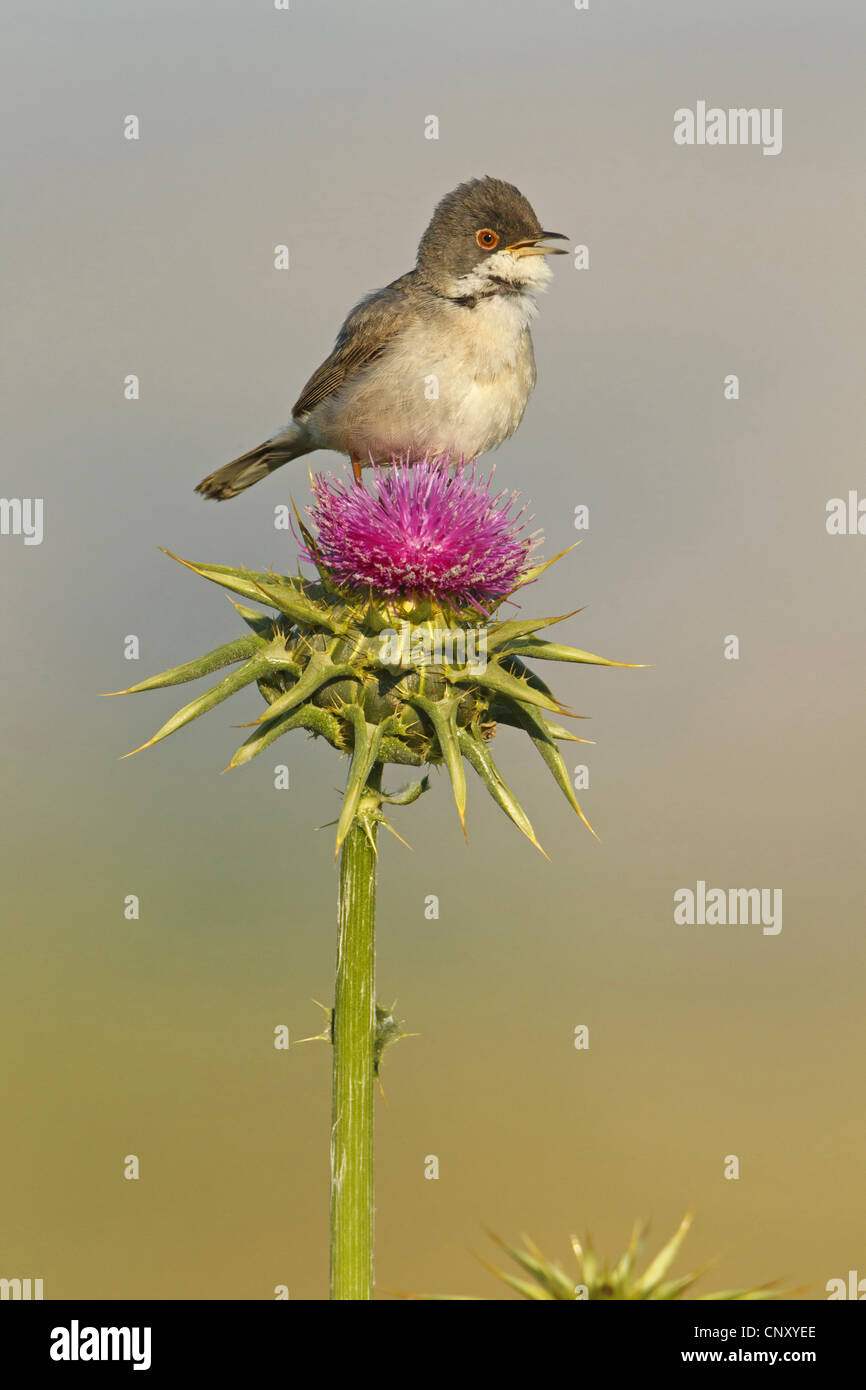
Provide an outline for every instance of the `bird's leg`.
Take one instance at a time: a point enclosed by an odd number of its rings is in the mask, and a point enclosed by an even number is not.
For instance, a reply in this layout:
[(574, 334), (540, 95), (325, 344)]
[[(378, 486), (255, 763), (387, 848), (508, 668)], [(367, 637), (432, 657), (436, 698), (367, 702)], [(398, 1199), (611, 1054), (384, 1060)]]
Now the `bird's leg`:
[(362, 468), (359, 456), (352, 454), (350, 455), (355, 484), (362, 485)]

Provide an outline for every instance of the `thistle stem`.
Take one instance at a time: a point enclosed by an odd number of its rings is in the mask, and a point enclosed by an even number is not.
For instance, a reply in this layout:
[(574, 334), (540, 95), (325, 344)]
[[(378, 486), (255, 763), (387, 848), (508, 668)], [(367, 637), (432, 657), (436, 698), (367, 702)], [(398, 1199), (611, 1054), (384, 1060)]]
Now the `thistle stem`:
[[(357, 818), (346, 836), (341, 852), (338, 918), (339, 928), (333, 1032), (333, 1069), (331, 1155), (331, 1263), (330, 1294), (331, 1300), (371, 1300), (373, 1296), (374, 1180), (373, 1172), (375, 1000), (375, 928), (376, 856), (373, 844)], [(379, 791), (382, 767), (376, 763), (367, 778), (367, 789)], [(370, 826), (373, 843), (378, 827)]]

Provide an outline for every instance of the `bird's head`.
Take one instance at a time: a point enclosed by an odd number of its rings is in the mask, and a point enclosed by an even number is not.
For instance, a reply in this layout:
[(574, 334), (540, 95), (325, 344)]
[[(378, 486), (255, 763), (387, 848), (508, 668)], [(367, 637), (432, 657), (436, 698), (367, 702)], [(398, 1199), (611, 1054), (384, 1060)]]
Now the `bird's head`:
[(551, 254), (566, 254), (562, 249), (542, 245), (545, 240), (567, 238), (562, 234), (544, 231), (530, 203), (513, 184), (487, 176), (461, 184), (440, 201), (420, 242), (417, 261), (417, 272), (440, 293), (452, 298), (526, 292), (544, 287), (551, 277), (544, 258)]

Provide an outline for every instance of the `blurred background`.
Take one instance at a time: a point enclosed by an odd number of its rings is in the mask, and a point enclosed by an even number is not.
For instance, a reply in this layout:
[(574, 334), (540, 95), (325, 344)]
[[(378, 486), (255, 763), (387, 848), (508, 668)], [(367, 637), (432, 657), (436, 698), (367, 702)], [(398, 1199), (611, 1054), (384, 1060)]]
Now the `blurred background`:
[[(159, 545), (193, 560), (294, 569), (295, 542), (274, 527), (274, 506), (308, 494), (305, 460), (225, 505), (192, 494), (200, 477), (277, 429), (354, 301), (408, 269), (436, 200), (463, 179), (487, 173), (516, 182), (547, 225), (590, 247), (588, 271), (560, 258), (534, 330), (540, 380), (520, 431), (495, 457), (498, 480), (529, 497), (549, 557), (575, 541), (574, 507), (591, 509), (582, 545), (547, 574), (525, 604), (533, 614), (587, 608), (560, 628), (561, 639), (649, 669), (556, 668), (557, 688), (597, 744), (565, 751), (591, 773), (582, 801), (602, 843), (578, 823), (531, 748), (502, 730), (497, 756), (553, 861), (548, 865), (473, 785), (465, 847), (445, 780), (395, 821), (414, 853), (387, 837), (381, 853), (378, 993), (417, 1034), (387, 1054), (377, 1118), (378, 1288), (509, 1297), (475, 1258), (495, 1255), (484, 1228), (514, 1239), (523, 1231), (570, 1266), (568, 1234), (590, 1228), (597, 1247), (615, 1258), (639, 1215), (660, 1244), (689, 1206), (698, 1218), (677, 1270), (719, 1257), (703, 1289), (778, 1278), (821, 1299), (827, 1279), (865, 1271), (863, 1064), (864, 538), (826, 534), (825, 503), (866, 484), (863, 466), (863, 8), (851, 2), (607, 3), (347, 3), (206, 1), (6, 2), (3, 104), (8, 132), (4, 496), (44, 498), (44, 543), (0, 537), (5, 682), (2, 1211), (0, 1276), (43, 1277), (46, 1298), (270, 1299), (279, 1283), (295, 1298), (327, 1297), (329, 1050), (322, 1042), (276, 1052), (273, 1028), (316, 1034), (333, 985), (336, 881), (331, 830), (345, 769), (333, 750), (297, 735), (237, 774), (218, 775), (261, 703), (254, 690), (146, 754), (119, 762), (199, 687), (106, 702), (97, 698), (229, 640), (241, 627), (223, 594), (159, 554)], [(697, 103), (784, 108), (783, 149), (676, 147), (672, 113)], [(674, 926), (673, 891), (701, 879), (712, 886), (783, 888), (784, 928)], [(290, 246), (291, 270), (272, 268), (276, 244)], [(135, 1153), (141, 1180), (124, 1181), (124, 1156)], [(140, 920), (124, 920), (126, 895), (140, 896)], [(140, 117), (140, 140), (123, 139), (126, 115)], [(278, 762), (290, 766), (290, 790), (273, 787)], [(574, 1050), (576, 1025), (589, 1025), (590, 1050)], [(723, 659), (728, 634), (740, 637), (740, 661)], [(740, 376), (740, 400), (722, 395), (728, 373)], [(140, 400), (123, 399), (129, 373), (140, 376)], [(123, 659), (128, 634), (140, 638), (140, 661)], [(424, 918), (426, 895), (440, 897), (439, 920)], [(728, 1154), (740, 1159), (739, 1181), (723, 1178)], [(338, 456), (317, 454), (315, 468), (343, 469)]]

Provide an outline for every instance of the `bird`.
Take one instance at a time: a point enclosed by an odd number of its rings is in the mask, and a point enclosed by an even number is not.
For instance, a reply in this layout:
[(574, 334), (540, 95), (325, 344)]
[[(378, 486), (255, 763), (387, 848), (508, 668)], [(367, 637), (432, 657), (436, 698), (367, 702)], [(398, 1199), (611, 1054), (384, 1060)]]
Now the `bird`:
[(362, 299), (347, 315), (331, 353), (306, 383), (292, 410), (289, 422), (264, 442), (208, 475), (195, 488), (203, 497), (218, 500), (233, 498), (292, 460), (321, 449), (348, 454), (357, 483), (364, 467), (412, 457), (470, 460), (499, 446), (517, 430), (537, 379), (530, 324), (536, 310), (535, 297), (553, 278), (545, 257), (568, 252), (543, 243), (568, 239), (565, 234), (545, 231), (527, 198), (512, 184), (486, 175), (463, 182), (440, 200), (419, 243), (415, 268)]

